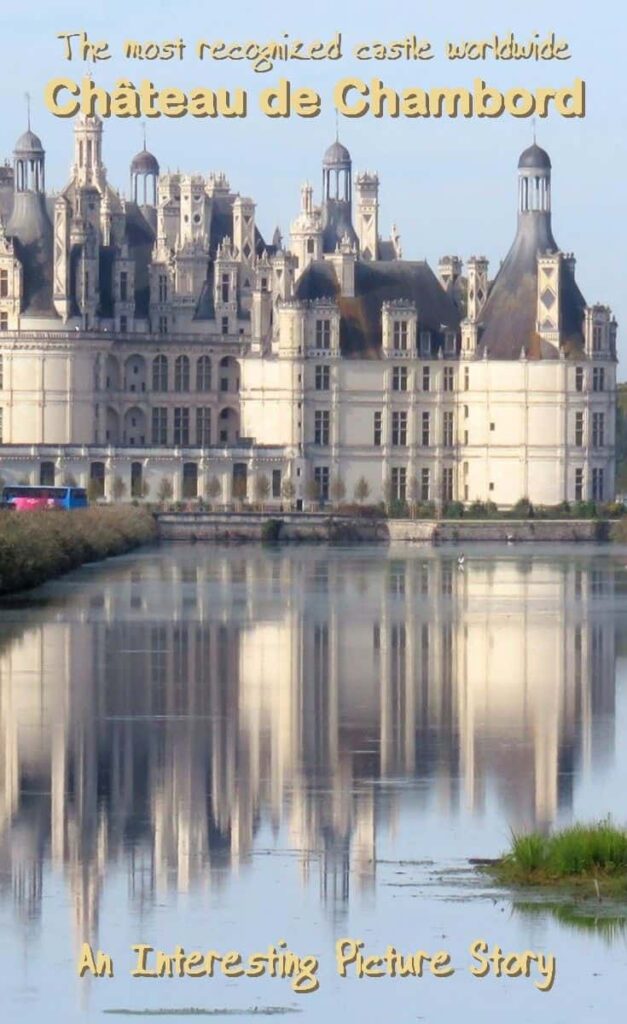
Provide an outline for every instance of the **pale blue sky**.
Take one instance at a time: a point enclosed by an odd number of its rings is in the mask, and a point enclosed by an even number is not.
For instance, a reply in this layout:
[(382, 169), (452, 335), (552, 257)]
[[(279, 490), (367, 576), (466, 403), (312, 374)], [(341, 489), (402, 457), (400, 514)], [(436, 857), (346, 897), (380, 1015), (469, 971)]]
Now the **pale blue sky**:
[[(549, 17), (546, 3), (460, 2), (378, 4), (375, 10), (356, 0), (299, 5), (279, 0), (263, 5), (232, 1), (219, 5), (185, 1), (61, 0), (53, 5), (39, 0), (14, 9), (0, 39), (0, 77), (4, 97), (0, 154), (8, 156), (26, 121), (24, 92), (32, 93), (32, 124), (46, 145), (48, 185), (59, 188), (67, 178), (71, 157), (71, 125), (48, 114), (43, 105), (43, 85), (59, 73), (80, 78), (84, 65), (64, 62), (57, 32), (84, 29), (94, 38), (107, 38), (117, 54), (124, 38), (161, 40), (181, 35), (191, 43), (197, 39), (268, 40), (287, 32), (294, 38), (325, 38), (341, 30), (346, 57), (339, 63), (291, 63), (259, 75), (245, 63), (201, 63), (192, 57), (181, 63), (107, 61), (94, 69), (95, 83), (111, 87), (118, 77), (152, 78), (158, 86), (241, 86), (249, 90), (252, 111), (245, 120), (154, 119), (149, 125), (149, 144), (164, 169), (225, 170), (234, 189), (255, 198), (260, 229), (269, 237), (278, 222), (285, 235), (298, 207), (300, 182), (309, 178), (319, 191), (321, 154), (336, 133), (331, 86), (345, 74), (383, 78), (391, 87), (470, 85), (477, 75), (500, 87), (568, 84), (577, 76), (587, 81), (587, 117), (568, 121), (555, 115), (538, 124), (538, 141), (549, 150), (553, 163), (554, 230), (559, 245), (578, 256), (578, 281), (588, 301), (608, 302), (620, 322), (621, 351), (627, 368), (627, 261), (625, 257), (627, 143), (624, 80), (627, 15), (618, 3), (554, 0)], [(406, 258), (428, 258), (434, 267), (442, 253), (487, 254), (493, 273), (506, 253), (515, 230), (516, 164), (519, 153), (531, 140), (531, 123), (506, 117), (495, 120), (340, 119), (340, 136), (352, 152), (354, 169), (377, 170), (381, 179), (382, 229), (386, 235), (393, 221), (399, 226)], [(553, 32), (569, 40), (573, 58), (564, 62), (447, 62), (441, 54), (446, 40), (484, 37), (512, 30), (525, 41), (533, 32)], [(257, 92), (282, 76), (317, 89), (323, 97), (323, 113), (315, 120), (270, 121), (255, 110)], [(431, 40), (438, 55), (432, 62), (358, 63), (349, 58), (354, 42), (397, 39), (412, 33)], [(106, 124), (105, 160), (112, 183), (126, 191), (130, 158), (141, 146), (141, 127), (137, 122), (112, 120)]]

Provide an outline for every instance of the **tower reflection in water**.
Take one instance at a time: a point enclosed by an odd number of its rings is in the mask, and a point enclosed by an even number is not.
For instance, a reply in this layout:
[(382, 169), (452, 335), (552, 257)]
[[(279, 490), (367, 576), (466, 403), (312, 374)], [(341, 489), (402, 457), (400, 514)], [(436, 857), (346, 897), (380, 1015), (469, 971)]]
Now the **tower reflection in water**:
[(45, 863), (68, 879), (80, 940), (97, 934), (99, 898), (109, 864), (126, 863), (132, 900), (150, 904), (168, 887), (216, 886), (250, 855), (262, 824), (282, 830), (308, 878), (313, 865), (320, 873), (323, 897), (348, 900), (349, 884), (372, 885), (375, 876), (377, 831), (389, 824), (399, 791), (410, 792), (414, 807), (436, 799), (440, 813), (481, 815), (488, 791), (510, 825), (547, 827), (572, 800), (573, 779), (612, 755), (615, 685), (615, 622), (608, 612), (618, 573), (609, 559), (521, 554), (471, 558), (460, 573), (454, 552), (331, 551), (302, 548), (287, 553), (181, 547), (141, 556), (56, 586), (52, 600), (0, 614), (0, 870), (5, 892), (28, 918), (39, 915)]

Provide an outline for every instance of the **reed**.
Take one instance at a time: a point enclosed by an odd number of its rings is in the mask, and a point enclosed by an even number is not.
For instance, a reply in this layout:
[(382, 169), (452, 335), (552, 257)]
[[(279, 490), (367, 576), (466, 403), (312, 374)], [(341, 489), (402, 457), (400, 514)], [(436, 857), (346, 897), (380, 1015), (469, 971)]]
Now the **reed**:
[(613, 889), (627, 889), (627, 830), (613, 825), (608, 818), (591, 824), (578, 824), (548, 835), (533, 833), (521, 835), (513, 833), (510, 850), (489, 869), (499, 881), (535, 885), (550, 885), (564, 880), (575, 884), (589, 880), (594, 884), (604, 880), (612, 883)]
[(35, 586), (88, 562), (123, 553), (156, 538), (156, 527), (154, 519), (150, 512), (140, 507), (126, 506), (98, 507), (68, 511), (54, 510), (19, 512), (4, 510), (0, 512), (0, 594), (12, 593)]

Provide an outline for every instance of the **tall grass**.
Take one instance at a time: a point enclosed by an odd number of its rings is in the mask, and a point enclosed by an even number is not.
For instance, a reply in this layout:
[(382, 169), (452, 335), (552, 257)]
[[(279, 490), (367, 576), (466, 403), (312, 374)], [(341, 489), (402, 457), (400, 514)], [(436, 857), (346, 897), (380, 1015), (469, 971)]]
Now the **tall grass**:
[(580, 876), (594, 876), (600, 874), (627, 874), (627, 830), (614, 827), (607, 819), (588, 825), (579, 824), (550, 835), (535, 833), (524, 835), (513, 835), (511, 849), (503, 861), (504, 866), (512, 873), (528, 879), (541, 875), (548, 879), (559, 879)]
[(139, 507), (119, 506), (106, 507), (102, 506), (69, 511), (49, 510), (25, 512), (0, 510), (0, 594), (13, 592), (35, 586), (85, 563), (122, 553), (155, 538), (156, 528), (153, 516), (146, 510)]

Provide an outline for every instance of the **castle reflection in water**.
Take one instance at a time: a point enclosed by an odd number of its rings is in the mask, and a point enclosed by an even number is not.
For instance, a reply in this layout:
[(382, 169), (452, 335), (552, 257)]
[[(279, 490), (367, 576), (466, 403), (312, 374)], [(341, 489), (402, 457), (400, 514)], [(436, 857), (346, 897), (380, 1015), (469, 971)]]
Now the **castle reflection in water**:
[(306, 879), (314, 866), (320, 873), (323, 895), (347, 901), (350, 884), (371, 885), (375, 877), (377, 831), (389, 826), (400, 789), (414, 779), (413, 805), (435, 801), (444, 817), (461, 805), (480, 816), (486, 798), (500, 802), (505, 823), (546, 827), (572, 799), (573, 777), (612, 755), (617, 627), (608, 609), (620, 572), (608, 558), (529, 555), (512, 548), (498, 557), (473, 555), (459, 572), (455, 552), (296, 549), (288, 552), (200, 547), (164, 548), (57, 584), (52, 600), (0, 611), (0, 874), (5, 898), (13, 897), (26, 918), (39, 914), (45, 864), (65, 874), (75, 909), (75, 934), (83, 938), (97, 933), (99, 898), (109, 863), (126, 863), (132, 901), (151, 904), (164, 889), (220, 884), (235, 866), (248, 858), (262, 825), (285, 829)]

